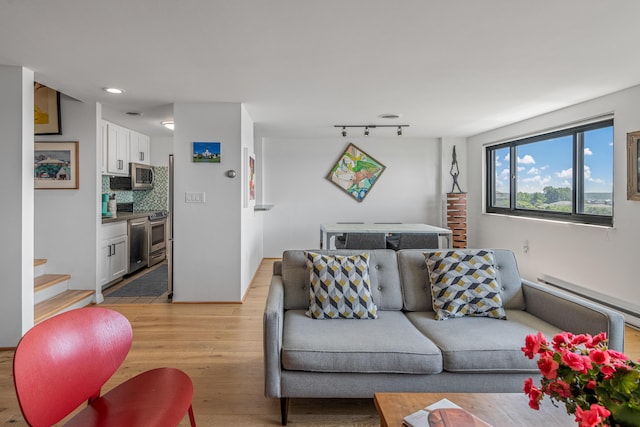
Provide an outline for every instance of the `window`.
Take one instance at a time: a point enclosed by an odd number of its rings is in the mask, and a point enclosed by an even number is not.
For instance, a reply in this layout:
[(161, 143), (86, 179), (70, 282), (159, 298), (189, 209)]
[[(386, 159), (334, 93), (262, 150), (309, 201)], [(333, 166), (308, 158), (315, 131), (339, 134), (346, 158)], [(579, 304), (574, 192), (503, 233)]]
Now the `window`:
[(592, 224), (612, 225), (613, 207), (613, 119), (486, 147), (487, 168), (487, 212), (493, 213), (555, 219)]

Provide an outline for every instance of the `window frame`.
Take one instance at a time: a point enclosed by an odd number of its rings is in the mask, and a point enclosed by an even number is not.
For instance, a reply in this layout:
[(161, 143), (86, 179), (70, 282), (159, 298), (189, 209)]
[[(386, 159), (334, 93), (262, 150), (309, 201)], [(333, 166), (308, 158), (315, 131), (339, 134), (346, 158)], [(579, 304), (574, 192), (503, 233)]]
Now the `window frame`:
[[(584, 210), (584, 132), (614, 126), (614, 118), (610, 118), (559, 130), (543, 133), (502, 143), (485, 146), (486, 176), (486, 186), (485, 209), (487, 213), (571, 222), (596, 225), (613, 226), (614, 208), (613, 204), (614, 196), (612, 186), (612, 211), (610, 216), (579, 213)], [(572, 167), (574, 172), (572, 178), (572, 209), (570, 213), (537, 210), (520, 208), (516, 208), (517, 188), (517, 158), (516, 151), (519, 146), (572, 135)], [(509, 148), (509, 164), (510, 174), (509, 185), (509, 208), (494, 206), (496, 177), (495, 158), (495, 150)], [(575, 171), (582, 171), (576, 174)]]

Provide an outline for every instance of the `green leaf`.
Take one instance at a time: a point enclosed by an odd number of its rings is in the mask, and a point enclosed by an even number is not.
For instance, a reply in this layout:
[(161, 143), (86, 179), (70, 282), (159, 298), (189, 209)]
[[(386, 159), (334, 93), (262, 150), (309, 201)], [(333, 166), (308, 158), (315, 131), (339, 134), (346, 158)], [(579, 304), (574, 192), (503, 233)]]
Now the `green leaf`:
[(640, 426), (640, 411), (632, 409), (625, 405), (620, 406), (616, 408), (615, 407), (616, 411), (611, 410), (614, 421), (622, 426)]
[(625, 394), (630, 394), (638, 388), (638, 381), (640, 378), (640, 372), (634, 370), (625, 372), (619, 371), (615, 374), (611, 380), (610, 379), (613, 390)]

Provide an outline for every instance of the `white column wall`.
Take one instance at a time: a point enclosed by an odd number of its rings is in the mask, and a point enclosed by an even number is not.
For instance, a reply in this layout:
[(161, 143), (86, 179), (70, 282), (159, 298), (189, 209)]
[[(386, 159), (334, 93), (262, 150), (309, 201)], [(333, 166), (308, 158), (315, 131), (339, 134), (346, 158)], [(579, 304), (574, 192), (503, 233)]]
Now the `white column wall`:
[[(263, 189), (262, 200), (266, 203), (274, 204), (274, 208), (264, 214), (264, 257), (281, 257), (284, 250), (318, 248), (320, 239), (320, 224), (344, 221), (424, 223), (442, 226), (441, 185), (441, 143), (436, 139), (428, 139), (397, 137), (386, 138), (366, 137), (345, 139), (338, 137), (325, 139), (282, 139), (264, 138), (261, 145)], [(331, 169), (350, 142), (387, 167), (381, 175), (368, 196), (360, 203), (326, 178)]]
[[(245, 203), (244, 197), (248, 197), (249, 169), (248, 159), (243, 158), (241, 172), (242, 193), (243, 199), (241, 203), (242, 222), (241, 229), (242, 242), (241, 251), (241, 295), (244, 297), (259, 266), (263, 257), (263, 212), (257, 212), (253, 210), (258, 197), (256, 188), (256, 201)], [(254, 155), (257, 164), (258, 160), (254, 147), (254, 124), (252, 119), (244, 106), (241, 106), (241, 135), (243, 155), (246, 148), (247, 155)], [(256, 175), (255, 179), (256, 183), (258, 179)]]
[[(174, 302), (205, 302), (209, 301), (236, 302), (242, 300), (241, 271), (241, 228), (242, 184), (241, 171), (241, 104), (174, 104), (175, 129), (173, 150), (175, 179), (174, 192)], [(204, 142), (221, 142), (221, 163), (193, 163), (191, 158), (193, 141)], [(185, 192), (205, 192), (205, 203), (185, 203)], [(238, 174), (234, 179), (226, 176), (227, 170), (235, 170)]]
[[(515, 251), (521, 274), (528, 279), (535, 280), (543, 273), (580, 286), (622, 299), (633, 304), (640, 305), (640, 288), (637, 274), (640, 208), (640, 201), (626, 201), (626, 133), (640, 130), (640, 86), (638, 86), (512, 125), (468, 138), (469, 167), (468, 195), (469, 246), (476, 247), (509, 248)], [(614, 228), (500, 216), (483, 213), (485, 176), (484, 145), (604, 114), (614, 112)], [(527, 254), (522, 250), (525, 240), (530, 248)]]
[(47, 141), (79, 141), (79, 190), (35, 190), (35, 257), (47, 259), (46, 269), (47, 273), (70, 274), (69, 288), (93, 290), (101, 287), (96, 283), (97, 277), (98, 228), (101, 224), (101, 208), (99, 172), (99, 162), (101, 154), (101, 130), (99, 126), (101, 114), (101, 106), (95, 103), (83, 102), (62, 95), (60, 111), (62, 122), (62, 135), (42, 135), (35, 138), (36, 142)]
[(0, 270), (3, 274), (2, 285), (2, 297), (0, 301), (0, 347), (15, 347), (23, 334), (33, 326), (34, 312), (33, 282), (34, 274), (33, 223), (34, 219), (33, 184), (33, 157), (34, 153), (33, 140), (33, 72), (25, 68), (9, 66), (0, 66), (0, 144), (3, 148), (3, 156), (2, 179), (0, 179), (0, 192), (3, 202), (1, 228), (1, 234), (5, 243), (0, 250)]

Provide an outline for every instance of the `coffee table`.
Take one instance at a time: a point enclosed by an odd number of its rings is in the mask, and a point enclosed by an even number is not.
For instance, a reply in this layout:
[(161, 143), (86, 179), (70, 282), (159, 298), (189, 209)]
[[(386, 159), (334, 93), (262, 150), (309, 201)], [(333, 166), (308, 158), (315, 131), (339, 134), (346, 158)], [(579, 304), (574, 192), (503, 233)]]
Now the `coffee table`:
[(528, 407), (528, 397), (522, 393), (374, 393), (374, 402), (380, 417), (381, 427), (401, 427), (405, 416), (445, 398), (470, 412), (495, 427), (512, 426), (536, 426), (573, 427), (577, 425), (573, 416), (567, 414), (564, 406), (556, 407), (547, 399), (541, 403), (539, 412)]

